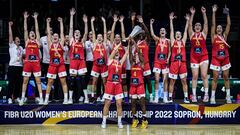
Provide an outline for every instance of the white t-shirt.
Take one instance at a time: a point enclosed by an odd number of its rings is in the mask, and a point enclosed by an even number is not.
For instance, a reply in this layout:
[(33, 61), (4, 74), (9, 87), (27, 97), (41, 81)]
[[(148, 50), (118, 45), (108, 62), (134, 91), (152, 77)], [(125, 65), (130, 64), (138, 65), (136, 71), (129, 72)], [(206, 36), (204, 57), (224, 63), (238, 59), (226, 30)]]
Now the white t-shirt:
[(17, 45), (13, 42), (11, 43), (9, 43), (9, 49), (10, 59), (9, 66), (23, 66), (23, 62), (22, 58), (23, 52), (23, 48), (21, 46), (17, 47)]
[(65, 45), (63, 49), (64, 51), (63, 57), (64, 59), (64, 63), (66, 64), (70, 64), (70, 52), (69, 47)]
[(47, 36), (44, 36), (40, 38), (40, 43), (42, 48), (43, 46), (43, 58), (42, 62), (46, 64), (49, 64), (50, 61), (49, 48), (47, 40)]
[(93, 61), (93, 42), (92, 42), (89, 40), (85, 42), (86, 56), (86, 61)]

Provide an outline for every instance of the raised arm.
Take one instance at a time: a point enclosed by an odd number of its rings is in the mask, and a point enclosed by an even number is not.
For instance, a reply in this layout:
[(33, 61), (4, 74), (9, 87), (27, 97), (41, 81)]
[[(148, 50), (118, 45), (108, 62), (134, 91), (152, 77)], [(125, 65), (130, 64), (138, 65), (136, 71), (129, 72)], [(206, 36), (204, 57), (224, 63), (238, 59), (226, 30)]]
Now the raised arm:
[(35, 11), (32, 17), (34, 18), (35, 26), (36, 39), (38, 43), (38, 44), (40, 48), (40, 35), (38, 22), (37, 17), (38, 17), (38, 13), (36, 12)]
[(82, 43), (85, 43), (86, 39), (87, 41), (88, 31), (88, 19), (86, 15), (84, 13), (83, 17), (84, 27), (84, 34), (82, 39)]
[(208, 21), (206, 13), (206, 11), (205, 7), (201, 7), (201, 9), (203, 16), (204, 24), (203, 29), (203, 33), (204, 33), (206, 37), (204, 38), (206, 39), (208, 32)]
[(95, 16), (91, 17), (91, 28), (93, 39), (94, 46), (95, 46), (96, 40), (96, 35), (94, 25), (95, 17), (93, 17)]
[(231, 21), (230, 17), (229, 10), (226, 6), (225, 4), (225, 8), (222, 10), (224, 10), (224, 14), (228, 15), (227, 16), (227, 23), (226, 28), (224, 32), (224, 37), (226, 41), (230, 30), (231, 25)]
[(147, 39), (147, 41), (150, 41), (150, 36), (149, 31), (144, 22), (142, 16), (139, 15), (137, 16), (138, 20), (143, 28), (145, 32)]
[(112, 61), (117, 51), (120, 46), (120, 44), (116, 46), (115, 46), (108, 59), (110, 61), (108, 63), (110, 64)]
[(58, 20), (60, 24), (60, 36), (61, 40), (60, 43), (63, 48), (64, 46), (64, 41), (65, 37), (64, 34), (64, 30), (63, 21), (61, 17), (58, 17)]
[(173, 12), (169, 14), (170, 24), (170, 39), (171, 45), (172, 47), (175, 40), (174, 35), (173, 19), (176, 18), (176, 15), (175, 17)]
[(129, 51), (128, 49), (129, 53), (129, 59), (131, 66), (133, 63), (133, 58), (132, 58), (133, 56), (132, 51), (132, 47), (133, 45), (130, 38), (128, 41)]
[(104, 41), (103, 42), (105, 46), (107, 42), (107, 34), (106, 21), (104, 17), (101, 17), (101, 18), (103, 22), (103, 26), (104, 30), (103, 33), (104, 31), (103, 38), (104, 36)]
[(192, 24), (195, 13), (195, 8), (193, 7), (190, 8), (191, 15), (189, 21), (189, 25), (188, 29), (189, 37), (191, 37), (193, 33), (193, 28)]
[(26, 10), (23, 14), (24, 18), (24, 37), (25, 43), (28, 39), (28, 32), (27, 23), (27, 19), (29, 15), (27, 11)]
[(127, 51), (126, 49), (124, 56), (121, 58), (120, 62), (122, 66), (126, 60), (129, 53), (129, 44), (127, 47)]
[(133, 12), (131, 14), (131, 19), (132, 29), (133, 29), (135, 25), (136, 14), (137, 13)]
[(51, 47), (52, 41), (51, 40), (52, 36), (50, 30), (50, 26), (51, 18), (47, 18), (46, 20), (47, 32), (47, 38), (49, 49)]
[(114, 41), (115, 30), (116, 24), (118, 20), (118, 18), (116, 14), (114, 14), (113, 17), (113, 24), (112, 25), (110, 39), (111, 43), (115, 42)]
[(156, 36), (153, 29), (153, 24), (155, 20), (153, 19), (151, 19), (150, 22), (150, 31), (151, 35), (155, 41), (158, 41), (159, 39), (160, 38)]
[(124, 16), (122, 15), (121, 14), (119, 21), (121, 25), (121, 34), (122, 40), (125, 40), (126, 38), (124, 25), (123, 20), (124, 20)]
[(212, 42), (213, 42), (215, 34), (216, 28), (216, 12), (218, 8), (216, 4), (212, 6), (212, 11), (213, 11), (212, 15), (212, 19), (211, 32), (211, 38)]
[(184, 42), (184, 46), (185, 45), (187, 38), (187, 33), (189, 22), (190, 15), (188, 14), (187, 13), (185, 17), (186, 21), (185, 30), (184, 31), (182, 41)]
[(73, 16), (74, 16), (76, 12), (74, 8), (71, 8), (70, 11), (70, 18), (69, 31), (69, 39), (72, 39), (73, 35)]
[(9, 24), (9, 44), (12, 44), (13, 43), (13, 39), (12, 28), (13, 22), (11, 21), (7, 24)]

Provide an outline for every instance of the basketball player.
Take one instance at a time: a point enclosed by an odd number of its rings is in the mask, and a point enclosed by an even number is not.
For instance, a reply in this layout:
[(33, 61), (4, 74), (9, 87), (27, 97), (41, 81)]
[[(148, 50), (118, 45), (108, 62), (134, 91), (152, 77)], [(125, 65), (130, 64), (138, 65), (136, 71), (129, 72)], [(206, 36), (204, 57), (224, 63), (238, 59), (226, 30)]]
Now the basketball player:
[[(113, 23), (111, 31), (111, 35), (110, 40), (113, 46), (111, 47), (113, 48), (118, 45), (120, 45), (120, 48), (119, 46), (118, 51), (120, 55), (120, 59), (124, 56), (126, 48), (123, 46), (121, 40), (126, 38), (125, 33), (124, 25), (123, 20), (124, 20), (124, 16), (120, 16), (120, 18), (115, 14), (113, 17)], [(127, 62), (123, 63), (122, 76), (122, 82), (124, 93), (124, 97), (127, 98), (128, 96), (128, 94), (126, 82), (126, 63)], [(115, 29), (117, 21), (119, 21), (121, 25), (121, 37), (120, 34), (115, 34)], [(127, 100), (126, 98), (125, 102)]]
[(28, 33), (27, 20), (29, 16), (28, 12), (24, 12), (23, 17), (24, 15), (24, 35), (25, 43), (26, 57), (24, 62), (23, 71), (23, 76), (24, 76), (22, 88), (22, 95), (19, 105), (23, 105), (27, 88), (27, 83), (28, 85), (29, 77), (31, 76), (32, 72), (35, 78), (38, 89), (40, 99), (39, 100), (39, 104), (43, 104), (43, 100), (41, 82), (41, 78), (40, 80), (41, 75), (40, 60), (39, 55), (40, 41), (40, 37), (38, 25), (38, 19), (37, 21), (38, 13), (36, 12), (34, 12), (33, 16), (35, 24), (35, 33), (34, 31), (30, 31), (28, 35)]
[(113, 97), (115, 97), (116, 101), (117, 110), (118, 118), (118, 126), (119, 128), (123, 128), (123, 125), (121, 120), (122, 116), (122, 98), (124, 98), (122, 87), (122, 74), (123, 66), (128, 55), (128, 49), (125, 53), (121, 58), (119, 49), (121, 46), (121, 44), (117, 44), (113, 49), (111, 54), (108, 59), (108, 70), (109, 76), (108, 74), (107, 82), (105, 86), (105, 92), (103, 98), (105, 99), (103, 111), (103, 119), (101, 127), (104, 128), (106, 128), (106, 121), (109, 110)]
[(59, 35), (56, 33), (55, 33), (52, 35), (51, 36), (50, 30), (50, 26), (51, 18), (47, 18), (46, 20), (47, 24), (48, 41), (50, 57), (50, 64), (49, 66), (47, 75), (48, 81), (45, 98), (44, 105), (47, 105), (49, 101), (49, 94), (51, 90), (51, 85), (52, 87), (53, 83), (57, 76), (58, 74), (62, 87), (62, 88), (64, 95), (64, 99), (63, 104), (68, 104), (68, 95), (66, 79), (67, 74), (66, 71), (64, 63), (63, 55), (64, 51), (64, 40), (65, 42), (63, 22), (62, 18), (58, 17), (58, 20), (60, 24), (60, 35), (61, 39), (59, 39)]
[[(80, 30), (75, 30), (73, 36), (73, 17), (75, 13), (75, 9), (73, 7), (70, 11), (70, 29), (69, 33), (70, 43), (70, 79), (71, 77), (70, 82), (69, 99), (68, 103), (71, 104), (73, 103), (73, 98), (72, 100), (73, 92), (73, 91), (76, 87), (76, 83), (77, 83), (81, 83), (81, 87), (83, 90), (84, 96), (85, 98), (84, 103), (89, 103), (87, 90), (87, 86), (85, 82), (85, 75), (87, 72), (87, 70), (85, 62), (85, 58), (84, 49), (85, 45), (84, 44), (87, 39), (88, 29), (87, 21), (87, 16), (85, 15), (83, 15), (83, 19), (85, 27), (84, 35), (83, 36), (81, 40), (81, 35)], [(81, 77), (79, 78), (81, 79), (76, 79), (77, 76)], [(78, 82), (77, 81), (77, 80), (81, 80)]]
[(195, 9), (196, 8), (192, 7), (190, 9), (191, 14), (190, 18), (189, 23), (188, 33), (190, 38), (191, 44), (191, 52), (190, 57), (192, 73), (192, 94), (193, 92), (192, 98), (192, 102), (197, 102), (196, 90), (197, 86), (198, 77), (199, 71), (199, 67), (201, 72), (201, 77), (203, 81), (204, 90), (205, 94), (204, 95), (203, 102), (207, 102), (209, 101), (208, 90), (208, 80), (207, 76), (209, 60), (208, 59), (208, 52), (206, 46), (206, 39), (208, 31), (208, 22), (206, 13), (206, 9), (203, 7), (201, 7), (202, 15), (203, 15), (204, 23), (203, 30), (201, 24), (202, 23), (196, 22), (194, 26), (194, 31), (192, 25), (194, 14), (195, 16)]
[(185, 17), (186, 21), (185, 29), (182, 38), (182, 34), (180, 31), (176, 31), (175, 35), (175, 39), (174, 36), (173, 19), (177, 17), (173, 15), (175, 14), (173, 12), (169, 14), (170, 24), (170, 31), (171, 49), (172, 47), (171, 54), (171, 61), (169, 77), (170, 78), (169, 91), (169, 102), (171, 103), (173, 102), (172, 98), (174, 87), (174, 85), (179, 74), (181, 81), (184, 94), (184, 103), (190, 103), (189, 99), (188, 98), (188, 93), (187, 76), (186, 57), (185, 42), (186, 44), (187, 36), (187, 32), (189, 20), (189, 16), (188, 13)]
[(226, 102), (228, 103), (232, 103), (230, 96), (230, 89), (229, 74), (229, 70), (231, 66), (229, 59), (229, 55), (228, 48), (230, 48), (230, 45), (226, 42), (230, 30), (231, 22), (229, 13), (229, 9), (225, 6), (225, 8), (223, 8), (223, 12), (227, 17), (227, 23), (224, 33), (223, 30), (223, 26), (221, 25), (217, 25), (216, 27), (216, 19), (215, 15), (218, 8), (217, 5), (213, 5), (212, 10), (213, 11), (212, 18), (211, 34), (212, 48), (212, 59), (211, 63), (210, 68), (213, 72), (212, 89), (210, 103), (212, 104), (216, 104), (215, 97), (215, 93), (217, 86), (219, 71), (222, 70), (223, 72), (223, 77), (226, 90)]
[(129, 57), (131, 65), (131, 78), (130, 87), (131, 105), (131, 109), (133, 117), (132, 124), (132, 128), (136, 128), (137, 127), (139, 122), (137, 112), (136, 114), (136, 110), (137, 100), (139, 100), (142, 111), (142, 123), (141, 128), (145, 129), (148, 125), (148, 122), (146, 118), (146, 114), (145, 95), (145, 90), (143, 77), (144, 71), (144, 67), (145, 63), (144, 62), (144, 58), (142, 55), (142, 53), (138, 47), (135, 41), (130, 39), (129, 41), (130, 47), (129, 48), (130, 55)]
[(97, 39), (96, 37), (94, 25), (95, 17), (92, 17), (91, 20), (91, 26), (93, 38), (93, 58), (94, 60), (92, 69), (91, 74), (93, 77), (92, 88), (92, 92), (91, 96), (95, 99), (96, 86), (98, 78), (101, 75), (104, 86), (105, 86), (106, 78), (108, 76), (107, 63), (107, 54), (106, 50), (107, 36), (106, 22), (104, 17), (101, 17), (101, 18), (103, 22), (104, 31), (104, 35), (100, 34), (97, 35)]
[(155, 74), (155, 95), (154, 102), (157, 103), (158, 103), (158, 99), (159, 81), (161, 72), (162, 72), (163, 80), (163, 84), (164, 94), (163, 101), (164, 103), (168, 103), (168, 77), (169, 69), (168, 67), (169, 61), (171, 54), (170, 40), (166, 38), (166, 29), (164, 28), (160, 28), (160, 37), (157, 37), (154, 33), (153, 27), (154, 19), (151, 19), (150, 22), (150, 31), (152, 36), (155, 41), (156, 45), (155, 54), (154, 66), (153, 71)]

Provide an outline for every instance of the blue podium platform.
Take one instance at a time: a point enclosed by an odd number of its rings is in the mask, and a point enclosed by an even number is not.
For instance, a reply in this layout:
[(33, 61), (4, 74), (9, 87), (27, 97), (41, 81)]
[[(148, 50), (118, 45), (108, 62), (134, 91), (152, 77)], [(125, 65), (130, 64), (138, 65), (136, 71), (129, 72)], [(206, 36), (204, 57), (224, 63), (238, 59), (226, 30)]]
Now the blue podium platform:
[[(13, 105), (2, 104), (0, 107), (0, 124), (100, 124), (102, 119), (102, 112), (103, 104), (76, 104), (70, 105), (54, 104), (50, 104), (46, 106), (31, 104), (21, 106), (13, 104)], [(214, 105), (202, 104), (196, 105), (198, 104), (147, 104), (147, 117), (150, 124), (240, 124), (240, 104), (220, 104)], [(124, 124), (131, 123), (131, 118), (132, 118), (129, 104), (123, 104), (123, 120)], [(106, 123), (117, 123), (117, 115), (116, 108), (113, 103), (110, 108), (109, 117)], [(142, 112), (138, 111), (137, 113), (140, 119), (142, 116)]]

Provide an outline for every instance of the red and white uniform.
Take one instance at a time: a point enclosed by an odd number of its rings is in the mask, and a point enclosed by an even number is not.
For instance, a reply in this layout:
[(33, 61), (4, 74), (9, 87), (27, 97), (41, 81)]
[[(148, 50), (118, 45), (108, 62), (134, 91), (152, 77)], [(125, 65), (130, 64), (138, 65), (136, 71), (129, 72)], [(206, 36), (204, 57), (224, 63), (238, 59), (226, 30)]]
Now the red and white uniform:
[(70, 48), (70, 74), (76, 75), (79, 74), (77, 75), (82, 75), (86, 73), (87, 71), (86, 65), (85, 63), (84, 48), (83, 43), (79, 42), (77, 42), (74, 40), (72, 40)]
[[(120, 54), (120, 59), (124, 56), (125, 52), (125, 49), (123, 45), (121, 44), (119, 48), (118, 47), (119, 56)], [(122, 74), (122, 78), (125, 79), (126, 77), (126, 60), (123, 64)], [(114, 47), (118, 44), (113, 44), (113, 47), (111, 48), (116, 48)]]
[(47, 77), (52, 79), (56, 79), (57, 75), (57, 73), (60, 78), (63, 77), (67, 76), (67, 75), (64, 62), (63, 55), (64, 51), (60, 43), (56, 44), (52, 44), (49, 50), (50, 58), (50, 62), (48, 70)]
[(27, 43), (26, 48), (25, 46), (26, 56), (24, 63), (23, 70), (23, 74), (21, 75), (28, 77), (32, 76), (31, 75), (31, 73), (33, 73), (35, 77), (40, 77), (41, 75), (40, 61), (39, 54), (39, 46), (36, 40), (28, 40)]
[(149, 63), (149, 47), (146, 41), (144, 40), (140, 41), (139, 40), (137, 44), (140, 51), (143, 55), (144, 59), (144, 71), (143, 75), (146, 76), (151, 75), (151, 71)]
[(107, 80), (105, 87), (105, 92), (103, 98), (111, 100), (112, 100), (114, 96), (116, 100), (121, 99), (124, 97), (122, 89), (122, 76), (121, 78), (122, 71), (122, 67), (121, 63), (113, 60), (109, 66), (108, 64), (108, 74), (109, 72)]
[(190, 40), (191, 44), (191, 52), (190, 56), (191, 68), (199, 68), (200, 65), (204, 63), (209, 63), (208, 56), (208, 52), (206, 46), (206, 35), (202, 32), (194, 32)]
[(163, 72), (161, 73), (164, 74), (169, 73), (169, 69), (167, 63), (167, 61), (169, 53), (170, 42), (169, 39), (165, 38), (164, 39), (160, 39), (157, 43), (156, 45), (155, 56), (154, 65), (153, 72), (161, 74), (159, 73)]
[(131, 80), (130, 85), (130, 96), (134, 99), (138, 99), (136, 98), (140, 99), (141, 97), (145, 97), (145, 90), (144, 85), (143, 74), (144, 70), (141, 65), (140, 63), (136, 64), (133, 64), (131, 67), (131, 77), (130, 82)]
[(94, 50), (93, 51), (93, 59), (94, 57), (93, 65), (92, 69), (91, 74), (93, 77), (99, 77), (100, 73), (102, 77), (107, 77), (108, 75), (107, 66), (106, 62), (107, 64), (107, 54), (105, 49), (103, 45), (96, 44), (96, 46)]
[(210, 67), (210, 69), (217, 71), (220, 71), (222, 69), (223, 71), (229, 69), (231, 66), (229, 59), (229, 55), (227, 43), (226, 42), (222, 36), (218, 36), (218, 35), (214, 37), (214, 40), (212, 44), (213, 44), (212, 47), (212, 59)]
[(186, 60), (186, 53), (185, 46), (182, 40), (179, 41), (175, 40), (172, 47), (171, 59), (171, 63), (170, 68), (169, 78), (176, 79), (177, 79), (178, 75), (179, 75), (181, 79), (187, 77), (187, 73)]

